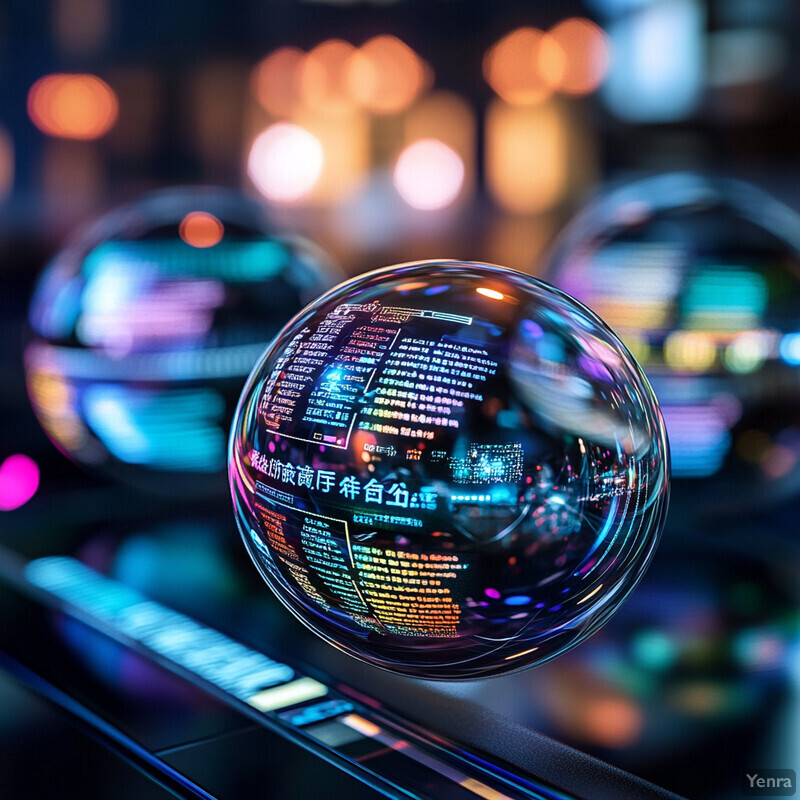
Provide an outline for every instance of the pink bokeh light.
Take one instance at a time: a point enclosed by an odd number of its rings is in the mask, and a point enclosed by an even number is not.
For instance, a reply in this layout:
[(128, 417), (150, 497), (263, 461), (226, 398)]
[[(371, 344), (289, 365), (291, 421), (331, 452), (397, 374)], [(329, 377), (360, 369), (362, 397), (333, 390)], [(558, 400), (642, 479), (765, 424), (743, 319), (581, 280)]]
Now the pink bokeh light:
[(9, 511), (19, 508), (29, 501), (37, 491), (40, 480), (40, 471), (35, 461), (23, 454), (16, 454), (8, 457), (0, 466), (0, 511)]

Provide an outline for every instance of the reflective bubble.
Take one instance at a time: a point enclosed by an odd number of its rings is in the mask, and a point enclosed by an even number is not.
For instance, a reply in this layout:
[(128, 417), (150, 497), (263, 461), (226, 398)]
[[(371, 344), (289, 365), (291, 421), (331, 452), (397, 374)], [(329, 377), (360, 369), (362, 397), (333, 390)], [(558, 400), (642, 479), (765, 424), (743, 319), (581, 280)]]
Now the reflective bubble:
[(642, 180), (617, 189), (593, 203), (569, 226), (554, 249), (547, 271), (547, 278), (591, 307), (613, 327), (643, 366), (660, 401), (670, 439), (673, 475), (677, 481), (672, 503), (685, 515), (732, 513), (758, 509), (798, 493), (800, 481), (800, 218), (791, 210), (757, 188), (735, 180), (677, 173)]
[(601, 320), (567, 296), (530, 277), (498, 267), (460, 262), (430, 262), (382, 269), (343, 284), (311, 305), (276, 337), (247, 380), (231, 433), (229, 470), (237, 520), (247, 548), (269, 586), (295, 615), (330, 643), (368, 663), (418, 677), (455, 679), (497, 674), (541, 663), (576, 645), (606, 621), (640, 579), (654, 552), (666, 512), (668, 489), (667, 443), (656, 400), (635, 361)]
[(30, 309), (31, 337), (25, 351), (28, 392), (40, 423), (59, 449), (80, 463), (107, 472), (123, 480), (163, 492), (197, 494), (224, 490), (227, 433), (243, 378), (268, 341), (291, 316), (339, 279), (324, 256), (309, 243), (277, 237), (263, 218), (260, 205), (237, 193), (220, 189), (186, 188), (155, 193), (101, 217), (56, 255), (40, 279)]

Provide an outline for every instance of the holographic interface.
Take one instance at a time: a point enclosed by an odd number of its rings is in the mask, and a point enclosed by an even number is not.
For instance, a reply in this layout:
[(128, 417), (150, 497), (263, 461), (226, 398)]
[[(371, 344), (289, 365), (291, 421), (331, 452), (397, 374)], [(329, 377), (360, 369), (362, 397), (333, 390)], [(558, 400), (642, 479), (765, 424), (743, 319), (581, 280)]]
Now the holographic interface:
[(658, 396), (669, 433), (674, 478), (685, 479), (674, 499), (682, 510), (728, 513), (756, 509), (797, 494), (800, 472), (800, 320), (796, 300), (800, 285), (800, 220), (796, 213), (759, 189), (736, 180), (676, 172), (641, 180), (621, 187), (598, 199), (574, 220), (555, 247), (546, 271), (547, 278), (591, 307), (614, 328), (645, 369)]
[(308, 243), (274, 236), (257, 203), (233, 192), (216, 189), (187, 189), (155, 193), (103, 216), (56, 255), (39, 282), (30, 310), (32, 335), (25, 353), (28, 390), (38, 420), (59, 449), (81, 463), (137, 484), (167, 492), (202, 494), (223, 487), (226, 435), (242, 380), (268, 340), (299, 309), (337, 281), (325, 257)]
[(289, 609), (330, 643), (373, 664), (420, 677), (467, 678), (500, 673), (543, 662), (576, 645), (605, 622), (641, 577), (654, 551), (665, 516), (668, 491), (668, 448), (655, 397), (631, 355), (599, 319), (567, 296), (531, 278), (499, 267), (457, 262), (434, 262), (386, 268), (346, 283), (310, 306), (276, 337), (251, 374), (240, 401), (230, 439), (230, 476), (237, 518), (245, 544), (267, 582)]

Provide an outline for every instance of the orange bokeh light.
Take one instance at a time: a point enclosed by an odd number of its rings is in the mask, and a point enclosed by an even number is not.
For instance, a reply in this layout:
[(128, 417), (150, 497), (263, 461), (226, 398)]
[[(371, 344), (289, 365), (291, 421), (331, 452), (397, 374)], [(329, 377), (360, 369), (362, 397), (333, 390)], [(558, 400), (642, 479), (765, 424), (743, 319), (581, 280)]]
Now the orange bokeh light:
[(488, 107), (486, 117), (485, 158), (487, 187), (494, 200), (507, 211), (522, 214), (540, 214), (556, 206), (563, 198), (568, 190), (571, 171), (576, 168), (571, 156), (569, 123), (562, 106), (553, 100), (535, 105), (511, 105), (496, 98)]
[(299, 87), (302, 98), (307, 106), (328, 111), (349, 110), (353, 105), (348, 84), (349, 66), (356, 49), (352, 44), (339, 39), (331, 39), (322, 42), (309, 52), (300, 66)]
[(514, 105), (528, 105), (538, 103), (547, 98), (552, 92), (552, 86), (544, 79), (540, 66), (542, 46), (545, 35), (542, 31), (535, 28), (523, 27), (509, 33), (495, 44), (484, 57), (483, 70), (485, 78), (494, 91), (507, 102)]
[(224, 233), (224, 225), (219, 219), (210, 213), (199, 211), (194, 211), (186, 215), (179, 224), (179, 235), (184, 242), (196, 248), (206, 248), (214, 246), (222, 240)]
[(609, 696), (598, 698), (588, 703), (585, 708), (583, 720), (583, 734), (593, 741), (610, 748), (621, 748), (632, 745), (641, 734), (644, 722), (642, 713), (632, 700), (622, 697)]
[(118, 102), (115, 92), (103, 81), (94, 75), (82, 74), (52, 74), (40, 78), (31, 88), (28, 95), (28, 113), (34, 124), (43, 132), (51, 136), (70, 139), (91, 140), (101, 137), (113, 127), (118, 117)]
[(377, 114), (391, 114), (398, 113), (409, 107), (429, 83), (428, 68), (422, 59), (406, 44), (394, 36), (382, 35), (370, 39), (352, 55), (347, 66), (347, 80), (350, 93), (355, 101)]
[(277, 49), (267, 56), (255, 67), (252, 77), (252, 86), (254, 94), (263, 108), (271, 114), (278, 117), (290, 117), (297, 100), (300, 74), (306, 55), (300, 48), (285, 46)]
[(539, 70), (543, 81), (556, 90), (569, 94), (579, 95), (591, 93), (600, 85), (606, 75), (610, 59), (610, 47), (607, 34), (599, 26), (585, 18), (569, 18), (555, 25), (542, 39), (538, 54)]

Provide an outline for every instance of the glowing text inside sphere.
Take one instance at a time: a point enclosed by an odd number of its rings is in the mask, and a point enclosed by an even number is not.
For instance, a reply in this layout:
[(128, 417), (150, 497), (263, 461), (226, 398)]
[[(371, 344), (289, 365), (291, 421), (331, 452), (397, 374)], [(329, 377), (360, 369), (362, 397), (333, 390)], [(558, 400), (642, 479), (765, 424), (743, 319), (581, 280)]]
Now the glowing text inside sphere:
[(637, 583), (654, 553), (666, 511), (668, 488), (668, 446), (656, 401), (636, 362), (602, 321), (569, 297), (532, 278), (499, 267), (459, 262), (428, 262), (378, 270), (344, 284), (310, 305), (275, 338), (252, 372), (239, 403), (230, 438), (229, 471), (237, 519), (245, 544), (267, 583), (290, 610), (328, 642), (374, 665), (419, 677), (459, 679), (500, 673), (547, 661), (578, 643), (604, 623)]

